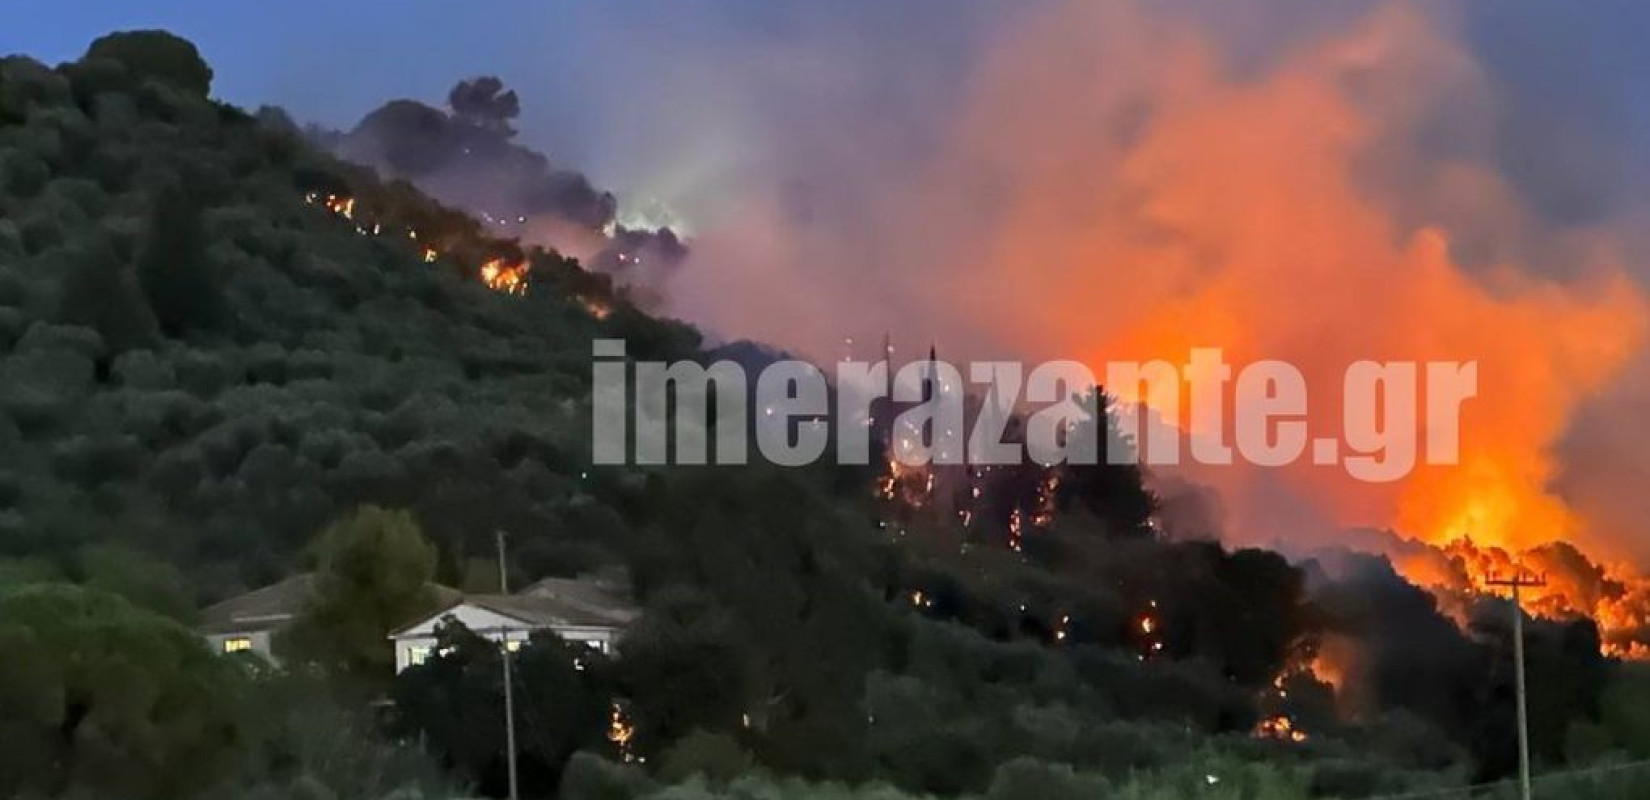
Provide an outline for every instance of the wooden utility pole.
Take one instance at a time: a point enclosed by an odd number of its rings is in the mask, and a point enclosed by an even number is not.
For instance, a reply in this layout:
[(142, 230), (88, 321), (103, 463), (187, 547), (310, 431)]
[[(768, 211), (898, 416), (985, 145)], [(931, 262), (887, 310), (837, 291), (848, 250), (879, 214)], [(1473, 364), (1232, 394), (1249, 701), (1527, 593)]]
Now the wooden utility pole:
[(1539, 588), (1547, 585), (1545, 578), (1528, 577), (1519, 573), (1508, 579), (1497, 579), (1492, 575), (1486, 582), (1487, 586), (1510, 588), (1512, 600), (1514, 652), (1517, 702), (1517, 715), (1521, 796), (1522, 800), (1532, 800), (1532, 792), (1528, 727), (1528, 711), (1523, 629), (1522, 592), (1523, 588)]
[[(516, 735), (513, 696), (513, 676), (510, 629), (499, 627), (503, 669), (503, 686), (506, 722), (506, 735), (509, 800), (519, 800)], [(505, 550), (505, 532), (499, 529), (496, 533), (498, 556), (500, 591), (507, 594), (507, 574)]]

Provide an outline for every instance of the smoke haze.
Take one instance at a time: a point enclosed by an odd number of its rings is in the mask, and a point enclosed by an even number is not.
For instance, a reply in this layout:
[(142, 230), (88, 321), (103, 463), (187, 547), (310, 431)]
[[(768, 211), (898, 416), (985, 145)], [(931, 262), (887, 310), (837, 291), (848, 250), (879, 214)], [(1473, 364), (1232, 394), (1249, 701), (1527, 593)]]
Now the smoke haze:
[(1337, 408), (1340, 370), (1362, 357), (1479, 360), (1480, 397), (1466, 406), (1464, 466), (1426, 471), (1394, 485), (1352, 485), (1339, 470), (1231, 470), (1175, 477), (1221, 490), (1190, 505), (1200, 529), (1214, 519), (1236, 540), (1334, 540), (1345, 527), (1368, 526), (1435, 543), (1466, 535), (1520, 548), (1562, 538), (1592, 553), (1650, 564), (1650, 494), (1641, 491), (1649, 453), (1650, 358), (1644, 345), (1650, 150), (1650, 52), (1638, 45), (1650, 8), (1625, 0), (1575, 6), (1381, 2), (1306, 4), (1268, 0), (1089, 3), (1075, 0), (790, 3), (744, 0), (689, 4), (594, 3), (334, 4), (306, 0), (267, 9), (257, 37), (180, 4), (79, 12), (50, 34), (76, 46), (109, 27), (170, 26), (202, 43), (229, 100), (287, 105), (297, 117), (345, 128), (388, 96), (438, 102), (457, 78), (495, 73), (521, 94), (520, 141), (617, 195), (617, 221), (667, 222), (691, 235), (689, 263), (659, 279), (664, 308), (730, 338), (753, 338), (829, 361), (853, 338), (862, 354), (888, 330), (907, 357), (938, 343), (942, 357), (1184, 358), (1189, 346), (1223, 346), (1231, 359), (1284, 358), (1306, 370), (1317, 407)]

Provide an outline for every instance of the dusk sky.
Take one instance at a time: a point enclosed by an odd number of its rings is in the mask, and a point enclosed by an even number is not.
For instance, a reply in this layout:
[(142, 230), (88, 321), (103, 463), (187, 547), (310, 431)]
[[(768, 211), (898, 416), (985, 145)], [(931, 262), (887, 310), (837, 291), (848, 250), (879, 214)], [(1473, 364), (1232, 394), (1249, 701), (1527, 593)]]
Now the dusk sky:
[[(241, 106), (281, 105), (303, 120), (346, 127), (389, 97), (439, 100), (457, 78), (497, 73), (524, 96), (523, 136), (569, 165), (616, 183), (645, 185), (692, 151), (666, 152), (684, 136), (699, 147), (710, 134), (704, 110), (734, 108), (749, 119), (724, 120), (720, 134), (749, 136), (742, 146), (761, 149), (778, 116), (803, 116), (774, 94), (901, 136), (920, 136), (921, 118), (898, 116), (897, 107), (919, 101), (923, 111), (939, 108), (1005, 35), (1058, 0), (1017, 3), (923, 0), (894, 4), (861, 0), (826, 3), (726, 0), (692, 3), (476, 0), (468, 3), (298, 0), (265, 4), (72, 0), (51, 5), (51, 13), (18, 13), (0, 29), (0, 48), (53, 62), (77, 58), (93, 38), (114, 29), (165, 28), (194, 40), (217, 71), (216, 94)], [(1650, 9), (1630, 0), (1610, 0), (1579, 7), (1528, 3), (1483, 14), (1466, 3), (1412, 4), (1440, 22), (1494, 79), (1511, 139), (1504, 154), (1510, 170), (1549, 183), (1536, 202), (1566, 214), (1587, 214), (1622, 191), (1645, 194), (1646, 143), (1641, 134), (1650, 118), (1650, 54), (1637, 44), (1650, 29)], [(1175, 0), (1150, 5), (1209, 26), (1240, 70), (1388, 3), (1308, 4), (1261, 0), (1226, 5)], [(1566, 152), (1532, 152), (1537, 142)]]

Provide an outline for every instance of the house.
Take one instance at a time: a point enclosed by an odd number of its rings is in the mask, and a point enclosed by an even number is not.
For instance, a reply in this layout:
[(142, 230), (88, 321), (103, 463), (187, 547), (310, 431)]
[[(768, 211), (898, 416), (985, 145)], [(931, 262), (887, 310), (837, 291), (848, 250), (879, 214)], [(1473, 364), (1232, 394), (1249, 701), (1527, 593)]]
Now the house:
[[(272, 649), (275, 635), (294, 621), (310, 603), (316, 591), (316, 576), (312, 573), (303, 573), (270, 585), (225, 600), (202, 610), (197, 630), (206, 640), (210, 649), (217, 653), (254, 652), (272, 661), (277, 661)], [(431, 585), (440, 605), (448, 605), (461, 595), (457, 590), (439, 585)]]
[(304, 573), (247, 593), (227, 599), (201, 611), (198, 630), (207, 641), (211, 650), (217, 653), (254, 652), (273, 660), (272, 642), (275, 632), (287, 626), (303, 609), (314, 591), (314, 574)]
[(585, 644), (605, 654), (614, 652), (626, 627), (639, 615), (632, 602), (628, 582), (614, 577), (584, 576), (572, 579), (556, 578), (541, 580), (517, 594), (473, 594), (457, 598), (435, 613), (389, 635), (395, 646), (397, 673), (426, 661), (435, 651), (437, 626), (448, 620), (457, 621), (478, 634), (516, 650), (536, 632), (549, 631), (570, 642)]

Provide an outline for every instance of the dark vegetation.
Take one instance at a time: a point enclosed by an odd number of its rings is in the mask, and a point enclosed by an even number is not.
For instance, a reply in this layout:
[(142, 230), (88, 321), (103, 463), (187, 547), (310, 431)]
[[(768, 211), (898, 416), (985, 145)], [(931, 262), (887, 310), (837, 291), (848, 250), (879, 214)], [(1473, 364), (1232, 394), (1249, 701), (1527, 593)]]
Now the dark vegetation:
[[(1064, 472), (1055, 515), (1016, 551), (992, 532), (1033, 505), (1042, 470), (1005, 470), (971, 533), (947, 515), (887, 507), (864, 469), (596, 468), (588, 465), (589, 340), (620, 336), (637, 359), (704, 358), (693, 328), (640, 313), (605, 279), (554, 253), (488, 237), (476, 221), (311, 147), (278, 110), (249, 114), (206, 98), (212, 73), (185, 41), (140, 32), (100, 39), (82, 60), (52, 69), (22, 57), (0, 61), (0, 672), (0, 795), (337, 797), (436, 796), (460, 786), (503, 792), (498, 652), (464, 629), (447, 630), (449, 654), (392, 680), (383, 632), (426, 608), (426, 581), (488, 589), (493, 531), (511, 530), (514, 581), (622, 565), (647, 611), (613, 660), (540, 639), (519, 655), (524, 793), (535, 797), (897, 797), (920, 793), (1001, 798), (1356, 797), (1505, 776), (1512, 756), (1506, 608), (1489, 602), (1464, 630), (1373, 558), (1299, 568), (1268, 552), (1162, 540), (1149, 525), (1153, 501), (1132, 468), (1098, 467)], [(1639, 670), (1603, 662), (1591, 622), (1534, 624), (1530, 643), (1539, 759), (1550, 767), (1650, 755), (1650, 682)], [(323, 586), (307, 618), (284, 638), (285, 667), (208, 655), (186, 627), (194, 607), (311, 567)], [(525, 296), (496, 294), (475, 278), (476, 265), (498, 256), (534, 265)], [(1328, 642), (1357, 658), (1342, 670), (1339, 697), (1305, 668)], [(1301, 743), (1255, 737), (1260, 720), (1283, 713), (1311, 736)], [(622, 752), (607, 736), (616, 699), (635, 731)], [(460, 100), (492, 113), (507, 100), (484, 89)], [(354, 198), (349, 220), (325, 207), (326, 196)], [(369, 712), (386, 695), (394, 713)]]

